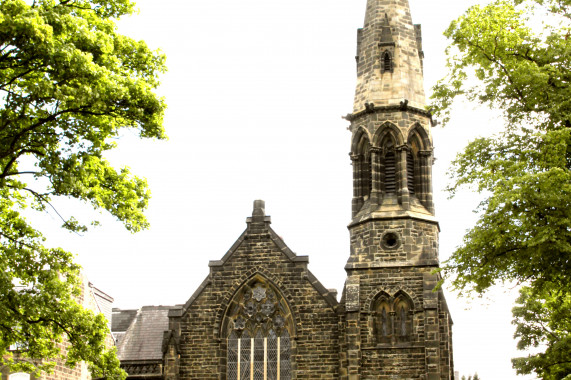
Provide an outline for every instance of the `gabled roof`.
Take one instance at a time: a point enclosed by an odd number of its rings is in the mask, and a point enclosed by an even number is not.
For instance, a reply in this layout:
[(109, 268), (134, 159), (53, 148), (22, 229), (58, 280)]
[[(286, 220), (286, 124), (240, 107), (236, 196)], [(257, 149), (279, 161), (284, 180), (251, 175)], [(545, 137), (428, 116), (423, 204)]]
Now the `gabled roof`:
[[(291, 262), (307, 264), (309, 260), (308, 256), (298, 256), (290, 249), (279, 235), (270, 227), (272, 217), (265, 215), (265, 202), (261, 200), (255, 200), (252, 216), (247, 218), (247, 228), (234, 243), (221, 260), (210, 261), (209, 267), (214, 267), (223, 266), (235, 253), (250, 233), (259, 233), (261, 229), (267, 233), (272, 241), (279, 249)], [(308, 270), (308, 279), (311, 284), (326, 300), (333, 309), (338, 305), (336, 297), (337, 291), (333, 289), (329, 290), (323, 286), (319, 280)], [(188, 309), (210, 283), (210, 276), (207, 276), (198, 288), (185, 304), (182, 310), (183, 312)]]
[(112, 332), (116, 339), (118, 358), (123, 361), (162, 360), (163, 355), (162, 346), (164, 333), (169, 327), (168, 313), (172, 309), (180, 308), (180, 306), (145, 306), (138, 310), (127, 310), (113, 309)]

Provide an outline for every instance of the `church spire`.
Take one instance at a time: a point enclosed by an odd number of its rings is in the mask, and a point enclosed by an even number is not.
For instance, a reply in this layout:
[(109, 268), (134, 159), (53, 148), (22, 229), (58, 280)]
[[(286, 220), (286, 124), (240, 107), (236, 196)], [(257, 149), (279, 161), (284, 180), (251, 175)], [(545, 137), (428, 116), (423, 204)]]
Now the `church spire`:
[(423, 86), (422, 63), (422, 49), (420, 35), (420, 26), (415, 26), (412, 22), (408, 0), (368, 0), (364, 26), (358, 34), (357, 71), (358, 77), (353, 112), (358, 112), (366, 109), (369, 105), (380, 106), (399, 105), (404, 102), (413, 107), (424, 109), (425, 99)]
[(431, 132), (431, 115), (425, 108), (423, 81), (421, 27), (412, 23), (408, 0), (368, 0), (364, 27), (358, 31), (357, 76), (353, 113), (347, 116), (352, 134), (351, 155), (354, 171), (354, 194), (352, 206), (354, 222), (373, 217), (399, 214), (431, 219), (434, 215), (432, 196), (432, 173), (433, 152)]

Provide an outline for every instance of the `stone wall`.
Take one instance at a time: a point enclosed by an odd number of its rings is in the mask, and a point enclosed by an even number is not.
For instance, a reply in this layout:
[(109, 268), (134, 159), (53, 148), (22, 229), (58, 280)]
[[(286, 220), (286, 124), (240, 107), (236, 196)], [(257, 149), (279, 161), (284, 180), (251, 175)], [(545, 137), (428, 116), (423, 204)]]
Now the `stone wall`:
[(337, 302), (333, 294), (323, 287), (307, 269), (307, 257), (294, 255), (269, 226), (269, 217), (258, 215), (248, 218), (248, 228), (221, 261), (210, 262), (211, 274), (183, 309), (181, 317), (173, 317), (173, 327), (177, 324), (176, 319), (180, 319), (180, 379), (226, 379), (228, 314), (237, 307), (235, 297), (246, 283), (256, 278), (270, 287), (283, 299), (290, 313), (291, 357), (292, 379), (337, 379), (339, 371), (339, 342)]

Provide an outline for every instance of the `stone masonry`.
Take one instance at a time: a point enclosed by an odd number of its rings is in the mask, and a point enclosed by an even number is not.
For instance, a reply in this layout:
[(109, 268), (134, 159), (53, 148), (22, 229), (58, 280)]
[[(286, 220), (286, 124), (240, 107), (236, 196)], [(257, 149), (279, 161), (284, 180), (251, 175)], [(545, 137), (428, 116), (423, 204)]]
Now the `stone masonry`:
[[(352, 219), (348, 227), (350, 236), (345, 285), (339, 301), (336, 290), (326, 289), (308, 269), (308, 257), (294, 254), (273, 229), (263, 201), (255, 201), (252, 216), (246, 219), (247, 228), (222, 258), (209, 264), (209, 275), (186, 303), (172, 306), (147, 306), (134, 310), (110, 309), (112, 298), (86, 284), (82, 301), (112, 317), (111, 329), (119, 358), (130, 379), (168, 380), (450, 380), (454, 378), (452, 347), (452, 321), (442, 290), (435, 290), (439, 280), (438, 223), (435, 218), (432, 191), (433, 144), (431, 132), (432, 117), (425, 107), (421, 27), (412, 24), (408, 0), (368, 0), (364, 26), (357, 34), (357, 80), (353, 111), (345, 117), (350, 122), (351, 140), (350, 157), (353, 167)], [(59, 362), (55, 373), (44, 379), (90, 379), (85, 366), (69, 369)], [(1, 380), (12, 380), (4, 370)]]
[(438, 224), (435, 218), (432, 200), (432, 172), (433, 150), (430, 115), (425, 109), (422, 75), (423, 56), (419, 26), (413, 25), (407, 0), (368, 0), (364, 28), (358, 32), (357, 83), (353, 113), (347, 116), (352, 134), (351, 155), (354, 171), (353, 219), (349, 226), (351, 238), (351, 251), (346, 267), (348, 277), (341, 305), (345, 307), (346, 341), (347, 352), (342, 361), (342, 379), (453, 379), (451, 320), (442, 291), (434, 291), (439, 278), (433, 271), (438, 268)]
[(407, 0), (368, 0), (364, 27), (357, 32), (357, 81), (353, 111), (345, 117), (350, 122), (353, 177), (352, 219), (349, 225), (350, 249), (346, 266), (347, 278), (339, 302), (336, 291), (324, 288), (308, 269), (308, 257), (295, 255), (273, 230), (263, 201), (255, 201), (252, 216), (247, 219), (247, 228), (221, 260), (210, 262), (210, 274), (184, 305), (144, 307), (138, 310), (113, 309), (113, 331), (122, 365), (131, 379), (202, 380), (268, 380), (319, 379), (368, 380), (378, 379), (449, 380), (454, 378), (452, 351), (452, 322), (442, 290), (435, 290), (440, 278), (436, 271), (439, 265), (438, 244), (439, 225), (434, 216), (432, 193), (433, 144), (431, 135), (432, 119), (424, 107), (421, 27), (413, 24)]

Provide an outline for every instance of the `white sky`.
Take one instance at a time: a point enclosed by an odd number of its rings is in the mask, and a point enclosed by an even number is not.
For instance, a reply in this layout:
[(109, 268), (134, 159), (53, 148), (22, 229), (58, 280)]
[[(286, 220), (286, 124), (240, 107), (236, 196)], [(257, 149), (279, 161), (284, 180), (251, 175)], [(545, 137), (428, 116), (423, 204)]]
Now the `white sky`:
[[(121, 22), (120, 31), (166, 52), (169, 71), (163, 78), (160, 92), (168, 102), (165, 126), (170, 140), (141, 142), (130, 132), (124, 132), (116, 152), (108, 156), (114, 164), (130, 166), (134, 172), (147, 178), (154, 197), (147, 213), (151, 229), (132, 236), (109, 217), (103, 216), (104, 225), (80, 237), (57, 230), (61, 222), (54, 216), (42, 217), (49, 243), (75, 252), (93, 284), (115, 297), (115, 307), (126, 308), (185, 303), (208, 273), (208, 260), (219, 260), (243, 231), (254, 199), (264, 199), (273, 227), (295, 253), (310, 256), (310, 269), (326, 287), (342, 290), (349, 251), (349, 235), (346, 227), (350, 220), (352, 175), (349, 157), (349, 123), (340, 117), (351, 112), (356, 75), (355, 71), (356, 29), (362, 26), (367, 0), (296, 0), (280, 1), (258, 0), (139, 0), (140, 14)], [(516, 291), (496, 289), (488, 301), (459, 299), (448, 290), (447, 297), (453, 318), (455, 369), (468, 376), (477, 371), (483, 380), (524, 379), (511, 369), (510, 357), (517, 356), (510, 311)], [(433, 129), (435, 150), (434, 189), (437, 216), (441, 225), (440, 256), (444, 261), (462, 240), (463, 232), (477, 219), (471, 211), (477, 205), (478, 195), (466, 192), (449, 201), (442, 190), (447, 182), (446, 172), (450, 161), (472, 136), (489, 134), (501, 125), (491, 112), (458, 106), (450, 127)], [(410, 0), (414, 23), (422, 23), (425, 58), (425, 87), (428, 91), (444, 73), (444, 28), (476, 0)], [(61, 203), (59, 212), (67, 216), (84, 206), (71, 202)]]

